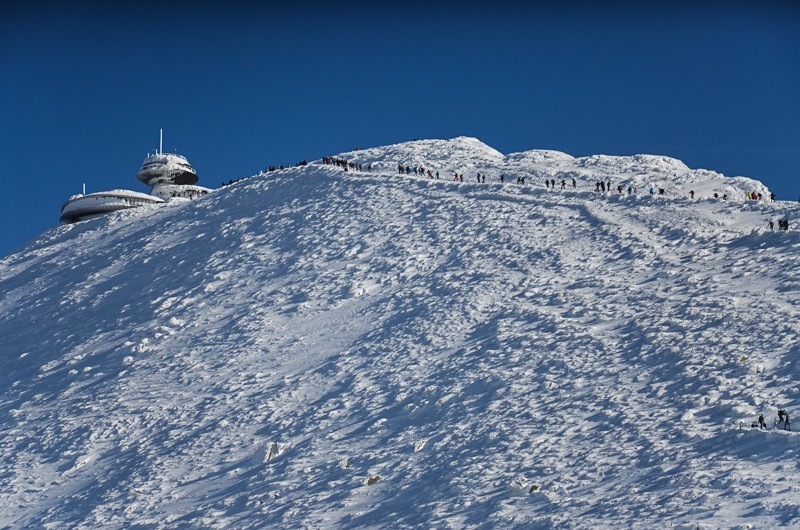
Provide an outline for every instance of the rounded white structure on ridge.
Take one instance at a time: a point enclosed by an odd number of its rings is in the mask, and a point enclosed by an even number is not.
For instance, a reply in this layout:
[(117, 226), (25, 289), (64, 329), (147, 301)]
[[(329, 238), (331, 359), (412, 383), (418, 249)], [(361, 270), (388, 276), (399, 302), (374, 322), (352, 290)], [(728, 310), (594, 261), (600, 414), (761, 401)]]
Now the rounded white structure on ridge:
[(143, 193), (127, 190), (112, 190), (104, 192), (98, 192), (85, 195), (76, 195), (61, 206), (60, 223), (73, 223), (121, 210), (130, 209), (152, 204), (164, 203), (164, 199)]
[(144, 161), (139, 171), (136, 175), (137, 180), (153, 187), (161, 184), (192, 185), (198, 182), (199, 178), (194, 169), (185, 157), (181, 155), (169, 153), (157, 153), (147, 157)]

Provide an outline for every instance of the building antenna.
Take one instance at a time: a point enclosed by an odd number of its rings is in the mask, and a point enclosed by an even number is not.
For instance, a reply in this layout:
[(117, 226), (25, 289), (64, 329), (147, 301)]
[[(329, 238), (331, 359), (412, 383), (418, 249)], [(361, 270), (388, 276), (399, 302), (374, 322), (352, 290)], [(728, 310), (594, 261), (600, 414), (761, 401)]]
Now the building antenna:
[(159, 154), (163, 154), (163, 129), (164, 128), (160, 129), (160, 141)]

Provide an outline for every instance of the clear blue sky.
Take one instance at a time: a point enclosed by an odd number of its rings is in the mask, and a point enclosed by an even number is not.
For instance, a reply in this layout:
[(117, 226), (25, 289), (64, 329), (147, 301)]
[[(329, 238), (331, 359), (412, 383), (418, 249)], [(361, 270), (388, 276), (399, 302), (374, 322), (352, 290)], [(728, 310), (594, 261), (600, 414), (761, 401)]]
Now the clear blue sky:
[(87, 3), (63, 6), (53, 3), (5, 5), (0, 20), (0, 150), (6, 198), (0, 212), (0, 256), (7, 254), (58, 222), (60, 205), (85, 182), (89, 192), (120, 188), (148, 191), (133, 178), (147, 152), (157, 146), (159, 127), (165, 129), (165, 148), (187, 155), (206, 186), (255, 173), (270, 164), (290, 163), (354, 149), (421, 138), (476, 137), (505, 153), (538, 148), (564, 151), (572, 155), (649, 153), (673, 156), (692, 166), (760, 179), (783, 199), (799, 199), (798, 161), (800, 149), (800, 10), (787, 2), (662, 2), (642, 7), (635, 2), (547, 4), (497, 1), (482, 3), (339, 3), (257, 7), (235, 1), (210, 5), (140, 3), (113, 8)]

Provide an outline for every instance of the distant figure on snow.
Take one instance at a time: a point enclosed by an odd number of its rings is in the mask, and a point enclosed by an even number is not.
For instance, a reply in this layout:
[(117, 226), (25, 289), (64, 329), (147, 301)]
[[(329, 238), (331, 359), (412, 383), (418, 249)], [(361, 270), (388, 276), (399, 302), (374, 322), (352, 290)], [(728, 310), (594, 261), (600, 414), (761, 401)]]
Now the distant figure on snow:
[[(770, 231), (774, 231), (774, 223), (771, 219), (768, 223)], [(779, 412), (779, 418), (781, 415), (779, 410)]]
[(572, 181), (572, 186), (574, 190), (577, 186), (577, 183), (575, 178), (573, 176)]
[(783, 409), (779, 409), (778, 412), (778, 421), (779, 423), (783, 423), (784, 421), (784, 416), (785, 412)]
[(761, 414), (758, 419), (758, 422), (759, 426), (762, 430), (766, 430), (767, 428), (764, 416)]
[(693, 199), (695, 194), (694, 190), (691, 190), (690, 193), (690, 198)]

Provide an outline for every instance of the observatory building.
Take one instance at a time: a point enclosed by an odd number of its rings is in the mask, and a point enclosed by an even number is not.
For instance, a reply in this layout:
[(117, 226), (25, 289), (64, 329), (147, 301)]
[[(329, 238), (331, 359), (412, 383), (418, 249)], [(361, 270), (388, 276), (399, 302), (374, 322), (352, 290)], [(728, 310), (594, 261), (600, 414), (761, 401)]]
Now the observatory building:
[(174, 199), (193, 199), (212, 192), (207, 188), (195, 185), (199, 179), (194, 169), (183, 155), (163, 152), (163, 133), (162, 131), (158, 152), (147, 156), (136, 176), (137, 180), (152, 187), (149, 194), (126, 190), (115, 190), (86, 194), (84, 189), (84, 193), (73, 196), (61, 208), (60, 223), (72, 223), (121, 210), (161, 203)]

